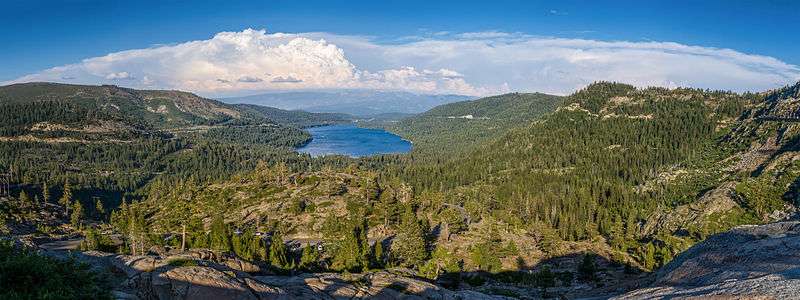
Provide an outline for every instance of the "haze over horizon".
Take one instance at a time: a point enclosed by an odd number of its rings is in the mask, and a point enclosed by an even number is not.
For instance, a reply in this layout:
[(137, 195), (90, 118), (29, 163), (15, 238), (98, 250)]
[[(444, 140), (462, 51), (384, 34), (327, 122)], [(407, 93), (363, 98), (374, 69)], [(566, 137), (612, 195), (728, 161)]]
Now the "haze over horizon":
[[(320, 4), (321, 9), (315, 12), (285, 3), (264, 4), (259, 10), (236, 4), (211, 14), (218, 26), (187, 16), (205, 8), (201, 5), (188, 9), (181, 2), (164, 4), (176, 7), (167, 21), (148, 15), (144, 19), (163, 26), (176, 26), (186, 31), (168, 36), (155, 32), (157, 42), (131, 30), (142, 15), (138, 5), (117, 3), (102, 5), (92, 1), (61, 2), (35, 1), (31, 3), (15, 2), (18, 14), (4, 18), (18, 24), (28, 17), (45, 15), (48, 20), (32, 25), (30, 35), (15, 33), (4, 34), (3, 43), (11, 47), (0, 59), (10, 67), (0, 73), (1, 84), (38, 81), (84, 84), (110, 84), (143, 89), (179, 89), (210, 97), (231, 97), (278, 91), (357, 89), (395, 90), (426, 94), (451, 94), (482, 96), (518, 91), (566, 95), (594, 81), (616, 81), (640, 86), (687, 87), (740, 91), (761, 91), (780, 87), (800, 80), (797, 55), (784, 49), (797, 38), (770, 27), (791, 26), (791, 18), (784, 20), (798, 6), (790, 2), (770, 2), (759, 5), (747, 4), (748, 24), (737, 18), (721, 18), (709, 10), (704, 21), (692, 19), (691, 15), (662, 22), (658, 28), (649, 28), (649, 36), (641, 36), (643, 28), (630, 27), (646, 17), (667, 18), (675, 12), (663, 11), (665, 3), (629, 4), (630, 11), (622, 12), (606, 7), (565, 3), (559, 5), (503, 3), (520, 9), (514, 13), (489, 9), (472, 25), (473, 19), (452, 20), (445, 10), (438, 22), (425, 19), (428, 13), (400, 13), (381, 21), (373, 19), (392, 9), (411, 8), (415, 4), (350, 4), (360, 11), (359, 17), (338, 13), (340, 9)], [(120, 13), (108, 22), (109, 30), (130, 34), (125, 40), (78, 25), (69, 35), (83, 35), (96, 38), (92, 44), (75, 45), (82, 37), (67, 41), (50, 23), (60, 21), (74, 22), (76, 18), (104, 9)], [(50, 50), (25, 51), (25, 45), (37, 45), (44, 35), (53, 39), (53, 49), (62, 49), (72, 55), (49, 55)], [(759, 34), (764, 37), (773, 36), (774, 44), (743, 47), (740, 40)], [(710, 9), (724, 10), (729, 16), (732, 9), (722, 1), (703, 3)], [(760, 18), (774, 18), (756, 34), (749, 28), (758, 24)], [(692, 25), (706, 30), (701, 34), (686, 34), (681, 28)], [(35, 11), (41, 5), (64, 8)], [(301, 22), (290, 22), (285, 16), (297, 16)], [(327, 14), (331, 9), (337, 9), (336, 20)], [(360, 22), (385, 26), (359, 27)], [(614, 18), (627, 18), (616, 23)]]

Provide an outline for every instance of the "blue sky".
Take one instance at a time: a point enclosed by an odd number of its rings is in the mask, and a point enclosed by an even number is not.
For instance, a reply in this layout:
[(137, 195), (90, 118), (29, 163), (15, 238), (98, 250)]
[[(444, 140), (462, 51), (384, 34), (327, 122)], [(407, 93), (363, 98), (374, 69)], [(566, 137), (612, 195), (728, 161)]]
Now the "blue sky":
[[(731, 49), (740, 54), (771, 57), (787, 66), (776, 66), (773, 62), (756, 68), (761, 72), (779, 68), (783, 75), (752, 88), (760, 88), (796, 80), (800, 63), (800, 37), (797, 33), (800, 17), (800, 1), (487, 1), (471, 3), (466, 1), (127, 1), (22, 1), (3, 1), (0, 13), (0, 82), (13, 80), (54, 67), (78, 63), (85, 59), (131, 49), (151, 48), (160, 45), (176, 45), (189, 41), (210, 39), (220, 32), (241, 32), (248, 28), (265, 29), (267, 35), (277, 32), (304, 34), (323, 32), (329, 35), (303, 36), (315, 41), (323, 39), (344, 50), (345, 59), (355, 65), (355, 72), (398, 70), (410, 65), (422, 74), (423, 68), (430, 68), (429, 72), (454, 71), (472, 88), (485, 87), (480, 94), (504, 90), (544, 89), (551, 92), (567, 92), (584, 81), (599, 79), (578, 77), (551, 86), (524, 84), (525, 80), (536, 80), (523, 70), (517, 71), (506, 80), (482, 78), (465, 62), (451, 62), (450, 66), (411, 58), (398, 62), (384, 56), (398, 49), (383, 50), (380, 54), (359, 54), (367, 48), (341, 46), (359, 36), (378, 46), (405, 45), (427, 39), (456, 41), (462, 33), (493, 32), (513, 35), (515, 43), (523, 39), (552, 38), (609, 42), (665, 42), (688, 46)], [(633, 78), (634, 83), (662, 85), (676, 84), (725, 89), (725, 82), (711, 82), (673, 75), (676, 71), (665, 71), (652, 78)], [(115, 74), (130, 73), (129, 78), (143, 79), (154, 65), (136, 65), (141, 74), (134, 74), (115, 66), (114, 72), (101, 77), (105, 80), (121, 80)], [(238, 87), (230, 89), (196, 88), (198, 92), (210, 94), (267, 89), (264, 85), (250, 88)], [(148, 79), (160, 88), (191, 88), (191, 84), (161, 83), (156, 79)], [(302, 70), (289, 70), (285, 74), (275, 75), (271, 81), (277, 82), (297, 74), (303, 74)], [(551, 77), (560, 64), (530, 64), (532, 68), (548, 68)], [(331, 87), (311, 79), (293, 78), (310, 84), (303, 88)], [(91, 78), (80, 75), (59, 78), (76, 78), (83, 83), (92, 82)], [(498, 36), (490, 43), (509, 43), (508, 36)], [(221, 82), (253, 76), (245, 74), (237, 78), (216, 78)], [(660, 46), (657, 55), (674, 51)], [(376, 87), (401, 88), (397, 83), (393, 83)], [(751, 65), (753, 61), (745, 59), (738, 65)], [(599, 65), (591, 69), (620, 67)], [(598, 76), (620, 74), (598, 72)], [(349, 82), (345, 87), (362, 87)], [(730, 80), (732, 90), (737, 80)], [(705, 55), (692, 51), (691, 56)], [(595, 46), (579, 46), (582, 50)], [(660, 64), (655, 61), (644, 66)], [(623, 82), (627, 76), (618, 76)]]

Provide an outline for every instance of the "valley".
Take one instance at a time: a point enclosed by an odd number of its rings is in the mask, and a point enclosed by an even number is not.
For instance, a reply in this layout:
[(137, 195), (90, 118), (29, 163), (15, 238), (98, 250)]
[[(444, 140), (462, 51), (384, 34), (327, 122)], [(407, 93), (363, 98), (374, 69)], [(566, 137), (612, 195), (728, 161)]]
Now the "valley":
[[(2, 231), (11, 243), (0, 250), (14, 253), (14, 247), (26, 247), (45, 260), (64, 258), (65, 251), (42, 245), (67, 245), (103, 279), (85, 275), (87, 287), (104, 287), (109, 298), (190, 299), (193, 293), (242, 293), (248, 299), (365, 297), (369, 298), (426, 297), (445, 299), (618, 297), (636, 299), (651, 284), (672, 286), (649, 291), (663, 295), (694, 292), (675, 265), (699, 255), (706, 243), (724, 240), (736, 226), (766, 224), (794, 217), (798, 195), (800, 128), (793, 118), (799, 114), (800, 83), (764, 93), (740, 93), (683, 88), (641, 88), (613, 82), (596, 82), (564, 97), (535, 93), (513, 93), (445, 104), (395, 122), (376, 119), (357, 126), (384, 129), (414, 143), (405, 154), (310, 155), (301, 151), (316, 131), (350, 126), (357, 117), (338, 113), (313, 113), (222, 102), (182, 92), (137, 90), (110, 86), (86, 86), (45, 83), (0, 86), (0, 170), (8, 170), (6, 192), (0, 199)], [(720, 281), (702, 281), (710, 289)], [(343, 138), (358, 139), (351, 130)]]

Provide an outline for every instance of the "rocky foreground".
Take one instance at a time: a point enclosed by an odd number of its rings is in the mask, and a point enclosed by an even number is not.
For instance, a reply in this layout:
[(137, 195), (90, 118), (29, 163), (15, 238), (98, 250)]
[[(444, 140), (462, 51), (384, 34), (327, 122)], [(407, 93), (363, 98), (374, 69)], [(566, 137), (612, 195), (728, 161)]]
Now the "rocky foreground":
[(637, 290), (615, 298), (616, 299), (679, 299), (694, 298), (737, 299), (800, 299), (800, 221), (787, 221), (758, 226), (741, 226), (727, 232), (715, 235), (687, 250), (657, 272), (655, 281), (651, 287)]
[[(113, 278), (116, 286), (114, 296), (119, 299), (508, 299), (504, 297), (463, 290), (453, 291), (417, 278), (402, 270), (382, 271), (359, 274), (311, 273), (288, 276), (265, 276), (258, 266), (234, 257), (218, 256), (208, 250), (194, 250), (183, 253), (141, 256), (120, 255), (97, 252), (76, 252), (71, 255)], [(800, 221), (787, 221), (758, 226), (742, 226), (711, 237), (687, 250), (653, 275), (653, 282), (649, 286), (612, 298), (622, 300), (639, 299), (800, 299)], [(50, 256), (67, 255), (65, 251), (48, 251)]]
[[(167, 256), (136, 256), (111, 254), (91, 251), (71, 254), (76, 258), (89, 264), (98, 271), (105, 272), (115, 279), (117, 287), (113, 293), (116, 299), (302, 299), (483, 299), (506, 299), (503, 297), (493, 296), (471, 291), (452, 291), (422, 280), (415, 279), (399, 271), (382, 271), (360, 274), (313, 273), (291, 276), (264, 276), (250, 275), (260, 273), (259, 267), (236, 258), (215, 256), (212, 252), (203, 250), (195, 250), (184, 253)], [(65, 254), (49, 253), (53, 255), (67, 255)]]

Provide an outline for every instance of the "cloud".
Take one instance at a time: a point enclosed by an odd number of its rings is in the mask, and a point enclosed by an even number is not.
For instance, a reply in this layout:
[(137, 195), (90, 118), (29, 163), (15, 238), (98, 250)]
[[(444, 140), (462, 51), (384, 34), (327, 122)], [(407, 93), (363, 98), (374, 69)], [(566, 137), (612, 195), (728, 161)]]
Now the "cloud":
[(246, 76), (242, 76), (244, 77), (240, 77), (237, 81), (239, 82), (246, 83), (250, 83), (263, 82), (263, 79), (256, 77)]
[(145, 75), (142, 79), (141, 84), (145, 86), (152, 86), (154, 83), (155, 85), (155, 81), (150, 78), (149, 77)]
[(128, 72), (123, 72), (110, 73), (104, 77), (106, 78), (104, 79), (115, 80), (123, 80), (134, 79), (133, 75), (132, 77)]
[(506, 38), (511, 37), (515, 34), (505, 32), (493, 31), (482, 31), (480, 32), (472, 32), (457, 34), (455, 36), (462, 39), (489, 39)]
[(690, 87), (742, 91), (761, 91), (800, 81), (800, 68), (771, 57), (742, 53), (735, 50), (686, 45), (672, 42), (646, 42), (604, 41), (531, 36), (519, 33), (499, 33), (490, 31), (468, 34), (461, 34), (447, 38), (430, 38), (413, 42), (384, 45), (371, 44), (372, 48), (368, 52), (358, 43), (350, 44), (348, 37), (312, 34), (342, 46), (348, 52), (367, 53), (366, 57), (351, 57), (355, 65), (368, 65), (379, 59), (388, 67), (409, 66), (430, 70), (445, 69), (457, 71), (475, 92), (495, 93), (506, 88), (517, 91), (534, 91), (558, 94), (568, 94), (597, 80), (608, 80), (629, 83), (637, 86)]
[(462, 33), (439, 32), (412, 39), (379, 42), (375, 38), (314, 32), (297, 34), (275, 33), (269, 34), (262, 30), (247, 29), (240, 32), (221, 32), (209, 39), (116, 52), (24, 76), (4, 84), (33, 81), (49, 81), (92, 84), (122, 84), (135, 88), (140, 87), (187, 90), (205, 95), (235, 95), (255, 91), (287, 89), (375, 89), (404, 90), (422, 93), (447, 93), (473, 95), (497, 94), (513, 90), (567, 94), (594, 81), (609, 80), (631, 83), (638, 86), (691, 87), (745, 91), (759, 91), (777, 87), (800, 80), (800, 68), (771, 57), (743, 53), (733, 50), (687, 45), (669, 42), (637, 42), (555, 38), (497, 31)]
[(298, 83), (303, 82), (303, 80), (295, 78), (291, 76), (289, 76), (283, 77), (279, 76), (271, 80), (272, 83)]

